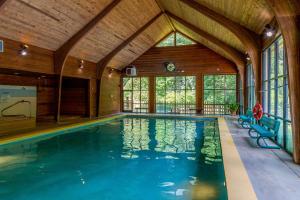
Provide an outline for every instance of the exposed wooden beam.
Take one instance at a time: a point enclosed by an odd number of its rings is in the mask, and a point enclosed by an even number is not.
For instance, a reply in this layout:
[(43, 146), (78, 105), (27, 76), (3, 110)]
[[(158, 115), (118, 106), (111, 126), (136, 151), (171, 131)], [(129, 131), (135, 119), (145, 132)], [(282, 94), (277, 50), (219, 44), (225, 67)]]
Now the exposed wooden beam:
[[(113, 57), (123, 49), (129, 44), (138, 36), (152, 24), (161, 16), (163, 15), (163, 12), (161, 12), (154, 17), (148, 22), (127, 39), (124, 41), (117, 47), (102, 59), (97, 63), (97, 76), (99, 80), (100, 78), (100, 85), (98, 89), (99, 91), (99, 96), (101, 92), (101, 81), (103, 73), (106, 67)], [(98, 117), (100, 112), (99, 110), (100, 106), (98, 106), (98, 107)], [(98, 105), (99, 105), (100, 100), (100, 96), (99, 99)]]
[(65, 43), (57, 50), (55, 51), (54, 56), (54, 71), (60, 75), (58, 92), (57, 113), (57, 121), (61, 120), (60, 119), (61, 96), (62, 88), (62, 83), (64, 66), (68, 56), (74, 46), (85, 36), (106, 16), (111, 10), (121, 2), (121, 0), (115, 0), (111, 3), (105, 8), (87, 24), (80, 30), (74, 35)]
[(218, 46), (219, 47), (229, 55), (231, 59), (237, 66), (240, 73), (241, 77), (243, 77), (245, 65), (245, 59), (244, 55), (237, 50), (220, 40), (206, 32), (188, 22), (181, 18), (168, 11), (166, 11), (166, 15), (167, 14), (172, 18), (183, 25), (188, 28), (202, 37), (206, 39), (210, 42)]
[(289, 92), (290, 98), (291, 113), (293, 136), (293, 145), (294, 149), (293, 156), (295, 162), (300, 164), (300, 86), (299, 88), (300, 82), (300, 25), (300, 5), (299, 0), (267, 0), (267, 1), (274, 12), (283, 36), (286, 51), (288, 67)]
[[(170, 19), (168, 15), (165, 14), (166, 19), (173, 30), (175, 33), (176, 29), (174, 25)], [(160, 0), (155, 0), (158, 6), (161, 10), (163, 12), (165, 12), (165, 10), (163, 6), (161, 4)]]
[(9, 0), (0, 0), (0, 9), (2, 9), (8, 1), (11, 1)]
[(199, 3), (194, 0), (179, 0), (182, 2), (209, 18), (215, 21), (229, 30), (240, 39), (240, 40), (244, 45), (251, 59), (254, 70), (255, 80), (256, 84), (255, 86), (256, 94), (256, 98), (258, 102), (261, 102), (261, 96), (262, 98), (261, 91), (261, 41), (259, 36), (253, 32), (252, 32), (239, 24), (216, 12)]

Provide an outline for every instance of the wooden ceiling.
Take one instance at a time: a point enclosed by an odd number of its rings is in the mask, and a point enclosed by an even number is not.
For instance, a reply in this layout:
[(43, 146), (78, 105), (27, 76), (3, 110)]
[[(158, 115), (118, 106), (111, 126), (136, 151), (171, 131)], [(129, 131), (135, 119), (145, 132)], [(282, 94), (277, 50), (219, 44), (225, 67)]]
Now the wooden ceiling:
[[(67, 41), (114, 0), (8, 0), (1, 10), (0, 15), (0, 36), (10, 39), (33, 45), (54, 51), (58, 49)], [(121, 2), (110, 12), (88, 33), (84, 37), (72, 50), (70, 54), (75, 57), (97, 63), (132, 35), (162, 10), (166, 10), (176, 15), (186, 21), (192, 24), (241, 52), (245, 52), (245, 48), (238, 37), (232, 33), (225, 27), (210, 19), (179, 0), (121, 0)], [(173, 19), (169, 19), (164, 15), (158, 19), (122, 50), (110, 61), (109, 66), (119, 68), (123, 67), (129, 64), (158, 42), (158, 41), (171, 32), (173, 27), (198, 42), (205, 45), (220, 54), (228, 58), (227, 54), (218, 47), (195, 33)], [(274, 15), (263, 0), (194, 0), (205, 6), (256, 33), (261, 34), (265, 25), (273, 19)]]

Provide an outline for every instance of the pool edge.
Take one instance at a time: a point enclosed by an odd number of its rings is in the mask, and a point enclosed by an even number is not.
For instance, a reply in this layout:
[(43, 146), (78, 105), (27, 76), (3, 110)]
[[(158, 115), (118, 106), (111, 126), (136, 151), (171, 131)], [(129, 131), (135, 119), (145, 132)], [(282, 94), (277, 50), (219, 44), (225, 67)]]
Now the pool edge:
[(64, 125), (59, 127), (47, 128), (43, 130), (37, 130), (25, 132), (23, 135), (16, 135), (9, 137), (0, 139), (0, 145), (16, 142), (37, 137), (48, 135), (50, 135), (58, 132), (81, 127), (81, 126), (85, 126), (92, 125), (97, 123), (101, 123), (113, 120), (118, 118), (125, 117), (126, 117), (126, 114), (120, 114), (108, 117), (107, 117), (100, 119), (95, 119), (83, 122), (80, 122), (72, 124)]
[(226, 122), (224, 117), (218, 117), (218, 122), (223, 159), (224, 168), (226, 180), (227, 191), (229, 200), (257, 200), (257, 197), (252, 185), (246, 169), (240, 157)]

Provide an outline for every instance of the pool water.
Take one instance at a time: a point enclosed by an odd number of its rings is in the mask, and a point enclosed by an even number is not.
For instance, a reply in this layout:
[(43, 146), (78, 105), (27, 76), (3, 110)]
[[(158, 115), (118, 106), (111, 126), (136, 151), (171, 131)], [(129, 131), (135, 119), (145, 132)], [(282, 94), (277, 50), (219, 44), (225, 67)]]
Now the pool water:
[(49, 138), (34, 139), (0, 146), (0, 198), (4, 200), (93, 200), (122, 200), (197, 199), (227, 199), (227, 195), (217, 121), (213, 119), (205, 119), (201, 120), (191, 119), (131, 117), (125, 117), (99, 125), (92, 126), (62, 134), (56, 134)]

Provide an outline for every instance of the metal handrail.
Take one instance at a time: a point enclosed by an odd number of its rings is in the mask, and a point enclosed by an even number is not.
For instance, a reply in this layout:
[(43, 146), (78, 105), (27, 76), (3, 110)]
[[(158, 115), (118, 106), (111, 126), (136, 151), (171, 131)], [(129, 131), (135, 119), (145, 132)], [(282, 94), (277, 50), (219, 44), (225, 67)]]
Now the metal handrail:
[(28, 103), (29, 105), (30, 110), (29, 108), (30, 113), (29, 117), (31, 117), (31, 102), (26, 100), (21, 100), (19, 101), (18, 101), (14, 103), (13, 104), (6, 107), (1, 110), (1, 116), (4, 117), (26, 117), (24, 118), (28, 117), (24, 114), (13, 115), (9, 115), (3, 114), (5, 111), (21, 103)]

